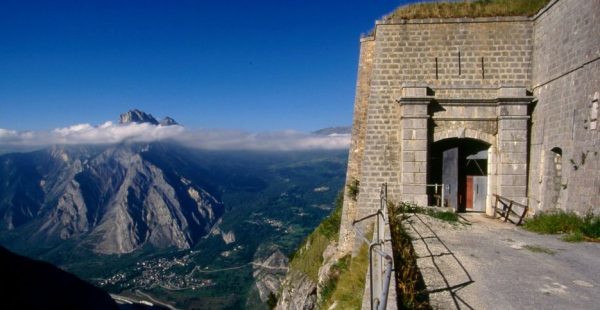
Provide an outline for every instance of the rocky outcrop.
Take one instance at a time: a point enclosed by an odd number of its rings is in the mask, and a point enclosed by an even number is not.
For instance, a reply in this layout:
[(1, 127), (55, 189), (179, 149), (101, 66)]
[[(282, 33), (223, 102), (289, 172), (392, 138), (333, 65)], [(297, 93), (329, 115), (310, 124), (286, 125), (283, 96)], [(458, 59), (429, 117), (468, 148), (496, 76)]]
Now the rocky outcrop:
[(312, 281), (307, 275), (300, 271), (291, 269), (281, 284), (282, 290), (277, 305), (275, 309), (282, 310), (305, 310), (316, 309), (317, 303), (317, 284)]
[(234, 231), (230, 231), (226, 233), (224, 232), (220, 233), (222, 234), (222, 238), (225, 243), (228, 244), (234, 243), (236, 241), (236, 237)]
[(268, 300), (269, 294), (276, 294), (279, 290), (281, 283), (285, 276), (288, 270), (288, 258), (278, 249), (265, 259), (261, 259), (253, 261), (253, 275), (259, 294), (261, 301), (265, 302)]
[[(337, 251), (336, 242), (331, 242), (325, 249), (322, 254), (323, 261), (318, 271), (318, 283), (316, 283), (302, 271), (291, 269), (287, 274), (281, 284), (281, 292), (276, 309), (317, 309), (322, 298), (321, 291), (323, 285), (330, 279), (332, 266), (337, 262)], [(306, 244), (305, 247), (310, 245)]]
[(318, 273), (318, 284), (317, 295), (319, 300), (321, 300), (322, 293), (321, 288), (322, 290), (322, 284), (327, 282), (329, 280), (332, 267), (336, 263), (338, 251), (337, 250), (337, 245), (334, 241), (333, 243), (329, 244), (325, 250), (322, 255), (323, 259), (323, 262), (320, 267)]

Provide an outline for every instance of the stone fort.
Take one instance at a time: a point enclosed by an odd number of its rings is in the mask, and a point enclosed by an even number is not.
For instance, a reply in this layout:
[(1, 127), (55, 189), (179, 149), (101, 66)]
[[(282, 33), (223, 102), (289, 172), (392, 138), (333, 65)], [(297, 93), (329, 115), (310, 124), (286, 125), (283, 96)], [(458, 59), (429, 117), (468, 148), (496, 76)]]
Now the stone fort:
[[(478, 18), (420, 19), (409, 20), (387, 17), (376, 22), (373, 32), (361, 39), (353, 125), (339, 247), (340, 251), (350, 251), (354, 240), (351, 222), (375, 211), (379, 206), (379, 191), (382, 183), (387, 183), (390, 201), (410, 201), (424, 206), (439, 203), (439, 193), (432, 184), (442, 184), (445, 192), (444, 205), (460, 210), (474, 210), (492, 214), (494, 193), (529, 206), (529, 213), (558, 208), (584, 214), (588, 212), (600, 213), (600, 125), (597, 120), (600, 95), (600, 0), (552, 0), (534, 16)], [(358, 196), (352, 195), (349, 189), (358, 184)]]

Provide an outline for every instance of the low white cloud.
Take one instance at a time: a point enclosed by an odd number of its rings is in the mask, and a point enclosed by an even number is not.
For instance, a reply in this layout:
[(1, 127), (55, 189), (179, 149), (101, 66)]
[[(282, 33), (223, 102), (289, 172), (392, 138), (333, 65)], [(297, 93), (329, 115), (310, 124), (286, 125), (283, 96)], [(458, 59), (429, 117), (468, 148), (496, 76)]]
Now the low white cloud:
[(130, 123), (125, 125), (119, 124), (116, 125), (109, 121), (99, 126), (92, 126), (89, 124), (79, 124), (64, 128), (53, 129), (49, 134), (57, 141), (52, 144), (103, 144), (118, 143), (124, 141), (146, 142), (166, 139), (171, 138), (183, 133), (184, 129), (181, 125), (169, 126), (154, 125), (147, 123)]
[(284, 131), (260, 133), (253, 133), (231, 130), (188, 130), (178, 125), (168, 126), (154, 125), (147, 123), (114, 124), (110, 121), (97, 126), (86, 124), (78, 124), (63, 128), (59, 128), (49, 131), (17, 131), (0, 128), (0, 153), (29, 150), (57, 144), (67, 145), (86, 144), (110, 144), (128, 141), (133, 142), (149, 142), (169, 139), (177, 141), (189, 147), (213, 150), (278, 150), (282, 151), (318, 149), (341, 149), (348, 148), (350, 141), (350, 135), (334, 135), (324, 136), (292, 131)]
[(195, 131), (188, 131), (177, 139), (186, 145), (197, 148), (219, 150), (275, 150), (284, 151), (299, 150), (322, 149), (343, 149), (348, 148), (350, 141), (350, 135), (334, 135), (324, 136), (305, 133), (294, 131), (283, 131), (259, 133), (253, 133), (230, 130), (199, 130)]
[(0, 145), (3, 149), (18, 148), (27, 148), (52, 145), (57, 144), (106, 144), (117, 143), (125, 141), (146, 142), (160, 140), (174, 137), (184, 132), (183, 126), (157, 126), (146, 123), (132, 123), (124, 125), (120, 124), (114, 124), (110, 121), (98, 126), (93, 126), (89, 124), (78, 124), (63, 128), (59, 128), (49, 131), (25, 131), (21, 132), (10, 130), (0, 128)]

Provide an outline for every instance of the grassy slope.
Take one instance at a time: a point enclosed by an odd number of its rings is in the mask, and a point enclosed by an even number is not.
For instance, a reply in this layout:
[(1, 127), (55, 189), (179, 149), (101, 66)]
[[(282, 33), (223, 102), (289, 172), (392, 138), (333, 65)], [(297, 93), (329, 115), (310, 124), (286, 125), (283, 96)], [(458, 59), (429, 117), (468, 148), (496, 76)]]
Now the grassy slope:
[(413, 19), (436, 18), (482, 17), (509, 16), (533, 16), (541, 9), (551, 1), (549, 0), (479, 0), (471, 2), (435, 2), (414, 4), (400, 7), (386, 17), (389, 19)]
[(349, 264), (347, 263), (348, 257), (341, 259), (342, 264), (336, 264), (333, 269), (333, 275), (330, 281), (325, 285), (329, 285), (329, 292), (323, 294), (323, 299), (320, 305), (320, 309), (329, 309), (335, 303), (334, 309), (360, 309), (362, 302), (366, 276), (368, 269), (368, 248), (365, 243), (359, 250), (359, 252), (356, 256), (351, 258)]
[(343, 200), (341, 193), (337, 198), (335, 204), (335, 208), (331, 215), (324, 219), (321, 223), (307, 238), (299, 248), (293, 255), (289, 267), (303, 272), (312, 280), (316, 283), (318, 282), (318, 271), (323, 262), (322, 254), (330, 243), (335, 242), (338, 238)]
[[(329, 274), (329, 279), (323, 283), (319, 283), (322, 293), (322, 300), (319, 301), (319, 308), (324, 309), (329, 309), (332, 304), (336, 304), (335, 309), (355, 309), (360, 308), (368, 265), (367, 248), (365, 244), (360, 250), (356, 257), (351, 258), (347, 256), (340, 259), (331, 267)], [(294, 254), (290, 263), (290, 268), (303, 272), (312, 280), (318, 284), (318, 272), (323, 263), (323, 253), (327, 246), (337, 241), (339, 233), (339, 229), (343, 202), (341, 192), (335, 203), (336, 207), (330, 216), (325, 219), (309, 236)]]

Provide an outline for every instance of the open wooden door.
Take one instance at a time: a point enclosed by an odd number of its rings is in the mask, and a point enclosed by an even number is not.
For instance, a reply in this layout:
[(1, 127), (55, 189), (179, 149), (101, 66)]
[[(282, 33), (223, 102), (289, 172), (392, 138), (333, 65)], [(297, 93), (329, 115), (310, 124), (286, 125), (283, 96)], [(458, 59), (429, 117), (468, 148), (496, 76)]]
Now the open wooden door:
[(448, 206), (457, 209), (458, 207), (458, 171), (459, 151), (458, 147), (456, 147), (443, 151), (442, 176), (442, 182), (445, 188), (445, 197), (447, 201)]
[(467, 176), (466, 177), (466, 209), (471, 210), (473, 209), (474, 194), (473, 185), (473, 180), (474, 176), (469, 175)]
[(476, 211), (483, 212), (486, 210), (487, 188), (487, 176), (473, 176), (473, 186), (472, 190), (473, 194), (473, 210)]

